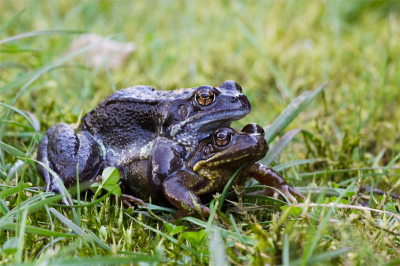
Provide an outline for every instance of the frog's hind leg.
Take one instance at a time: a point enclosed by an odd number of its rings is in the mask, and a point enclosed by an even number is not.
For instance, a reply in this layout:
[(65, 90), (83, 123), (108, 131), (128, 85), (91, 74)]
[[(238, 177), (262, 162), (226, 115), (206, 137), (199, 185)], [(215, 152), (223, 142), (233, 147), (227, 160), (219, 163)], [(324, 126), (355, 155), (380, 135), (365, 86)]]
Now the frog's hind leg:
[[(271, 168), (262, 164), (258, 163), (253, 163), (255, 164), (251, 165), (246, 174), (254, 177), (258, 181), (264, 185), (275, 188), (284, 194), (292, 203), (296, 204), (298, 202), (294, 196), (296, 196), (304, 200), (306, 199), (302, 194), (289, 185), (281, 175), (277, 172)], [(266, 188), (266, 189), (257, 193), (252, 194), (258, 194), (266, 196), (272, 196), (277, 199), (280, 194), (276, 191), (270, 188)]]
[[(66, 186), (72, 186), (76, 184), (76, 169), (78, 163), (79, 182), (91, 181), (99, 173), (103, 160), (103, 156), (101, 148), (94, 138), (87, 132), (81, 132), (77, 134), (70, 126), (64, 123), (58, 123), (49, 129), (39, 145), (38, 156), (38, 161), (40, 161), (57, 173), (62, 183)], [(53, 175), (46, 170), (42, 165), (38, 164), (37, 166), (39, 174), (44, 178), (47, 184), (46, 191), (64, 194), (62, 188)], [(63, 203), (67, 203), (65, 198)]]

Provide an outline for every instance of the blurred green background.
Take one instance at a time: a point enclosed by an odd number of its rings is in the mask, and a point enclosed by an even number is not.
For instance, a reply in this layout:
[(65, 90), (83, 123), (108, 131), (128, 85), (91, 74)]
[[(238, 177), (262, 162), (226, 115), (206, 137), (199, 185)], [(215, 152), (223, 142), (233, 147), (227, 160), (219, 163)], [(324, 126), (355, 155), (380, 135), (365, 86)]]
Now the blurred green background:
[[(33, 30), (56, 29), (84, 30), (106, 36), (111, 34), (115, 40), (135, 42), (137, 49), (124, 67), (111, 71), (111, 76), (116, 88), (120, 89), (139, 84), (145, 84), (163, 90), (191, 87), (207, 84), (216, 86), (230, 78), (240, 83), (253, 106), (252, 113), (234, 125), (238, 128), (252, 121), (264, 126), (272, 122), (291, 100), (305, 91), (314, 89), (325, 81), (329, 83), (322, 96), (295, 120), (291, 127), (313, 130), (317, 123), (324, 140), (334, 147), (340, 145), (345, 131), (352, 136), (362, 135), (361, 153), (377, 154), (382, 148), (399, 151), (400, 125), (400, 25), (398, 1), (159, 1), (17, 1), (1, 0), (0, 5), (2, 25), (22, 10), (26, 9), (11, 26), (1, 33), (2, 38)], [(79, 67), (79, 61), (68, 61), (67, 66), (56, 69), (45, 75), (29, 87), (15, 105), (19, 108), (31, 111), (37, 115), (44, 129), (59, 121), (75, 122), (81, 110), (86, 113), (113, 92), (105, 68), (94, 69)], [(1, 53), (0, 87), (26, 72), (42, 66), (66, 54), (71, 41), (79, 35), (63, 35), (39, 36), (15, 41), (2, 46), (3, 50), (15, 49), (16, 53)], [(18, 87), (0, 96), (7, 101), (17, 93)], [(5, 63), (15, 63), (15, 67), (4, 67)]]

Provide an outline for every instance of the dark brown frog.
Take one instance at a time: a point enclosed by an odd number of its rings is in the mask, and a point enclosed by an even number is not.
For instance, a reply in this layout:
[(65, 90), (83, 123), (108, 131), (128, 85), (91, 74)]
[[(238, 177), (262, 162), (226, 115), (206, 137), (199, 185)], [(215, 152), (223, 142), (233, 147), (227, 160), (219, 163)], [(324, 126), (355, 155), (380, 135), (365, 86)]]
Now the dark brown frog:
[[(193, 151), (186, 155), (184, 150), (167, 159), (171, 162), (167, 171), (161, 169), (158, 164), (153, 164), (152, 156), (160, 156), (154, 151), (149, 159), (142, 160), (130, 165), (127, 169), (127, 179), (122, 181), (126, 185), (125, 193), (142, 199), (146, 201), (150, 196), (155, 203), (163, 205), (170, 202), (179, 210), (172, 220), (189, 215), (199, 216), (203, 215), (208, 216), (212, 211), (200, 201), (200, 196), (222, 191), (231, 177), (242, 165), (246, 164), (238, 173), (234, 180), (233, 185), (242, 184), (250, 178), (253, 177), (264, 185), (275, 188), (280, 191), (294, 203), (298, 203), (294, 196), (304, 199), (303, 195), (290, 186), (281, 175), (269, 167), (256, 162), (265, 156), (268, 150), (268, 145), (264, 138), (264, 130), (256, 124), (249, 124), (243, 128), (241, 134), (228, 127), (218, 129), (209, 137), (201, 141)], [(267, 189), (259, 193), (265, 195), (278, 197), (279, 193), (272, 189)], [(154, 173), (160, 176), (159, 183), (155, 185), (153, 179)], [(199, 214), (194, 205), (200, 206), (203, 213)]]

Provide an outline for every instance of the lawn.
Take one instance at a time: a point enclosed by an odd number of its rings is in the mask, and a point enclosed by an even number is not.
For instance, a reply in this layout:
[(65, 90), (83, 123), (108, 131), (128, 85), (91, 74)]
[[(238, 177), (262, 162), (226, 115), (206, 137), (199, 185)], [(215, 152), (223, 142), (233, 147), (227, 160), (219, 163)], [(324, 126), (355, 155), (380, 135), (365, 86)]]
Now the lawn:
[[(390, 265), (400, 265), (400, 208), (398, 198), (370, 192), (374, 188), (400, 195), (400, 3), (396, 1), (113, 1), (39, 1), (1, 0), (0, 6), (0, 265), (159, 265)], [(166, 223), (174, 210), (153, 205), (151, 209), (128, 210), (110, 197), (100, 198), (94, 203), (90, 197), (77, 199), (75, 209), (59, 205), (60, 196), (40, 190), (45, 184), (37, 174), (34, 162), (39, 141), (48, 128), (58, 122), (78, 123), (81, 115), (91, 110), (115, 90), (139, 84), (149, 85), (159, 90), (170, 90), (207, 85), (217, 86), (229, 78), (241, 85), (252, 106), (252, 113), (231, 125), (239, 130), (248, 123), (257, 123), (266, 129), (271, 151), (263, 161), (278, 170), (288, 182), (309, 198), (306, 202), (292, 207), (282, 199), (278, 201), (268, 198), (248, 198), (242, 195), (256, 185), (253, 181), (236, 190), (237, 198), (227, 201), (219, 214), (226, 222), (188, 218), (175, 225)], [(109, 70), (104, 63), (97, 67), (87, 66), (81, 57), (68, 48), (72, 41), (87, 32), (96, 33), (118, 41), (135, 43), (136, 49), (123, 66)], [(220, 199), (218, 195), (213, 202), (216, 209)]]

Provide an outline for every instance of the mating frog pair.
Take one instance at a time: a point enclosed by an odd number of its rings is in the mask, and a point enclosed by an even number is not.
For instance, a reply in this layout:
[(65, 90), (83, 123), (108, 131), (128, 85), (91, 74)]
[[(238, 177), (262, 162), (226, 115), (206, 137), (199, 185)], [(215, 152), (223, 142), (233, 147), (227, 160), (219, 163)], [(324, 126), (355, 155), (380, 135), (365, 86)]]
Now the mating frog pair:
[[(247, 125), (240, 134), (229, 127), (231, 122), (243, 118), (251, 111), (251, 106), (241, 87), (233, 81), (226, 81), (218, 87), (207, 86), (173, 91), (158, 91), (146, 86), (137, 86), (115, 92), (93, 110), (85, 115), (77, 133), (68, 124), (58, 123), (49, 129), (39, 145), (38, 160), (46, 164), (59, 175), (65, 186), (73, 186), (76, 182), (76, 165), (79, 164), (78, 170), (80, 182), (88, 181), (93, 182), (106, 166), (116, 166), (120, 172), (122, 185), (125, 189), (125, 199), (140, 202), (139, 198), (146, 200), (151, 196), (154, 203), (165, 204), (171, 203), (179, 209), (176, 218), (197, 213), (193, 202), (197, 202), (206, 216), (211, 212), (209, 208), (201, 204), (199, 196), (222, 191), (225, 185), (234, 172), (243, 164), (248, 163), (238, 174), (234, 182), (239, 185), (252, 176), (263, 184), (277, 188), (296, 203), (294, 196), (304, 197), (288, 185), (280, 175), (268, 167), (257, 163), (268, 151), (262, 128), (254, 124)], [(47, 191), (63, 193), (61, 188), (48, 171), (38, 164), (38, 172), (47, 182)], [(263, 193), (270, 195), (272, 190), (267, 190)], [(272, 193), (276, 198), (278, 193)]]

